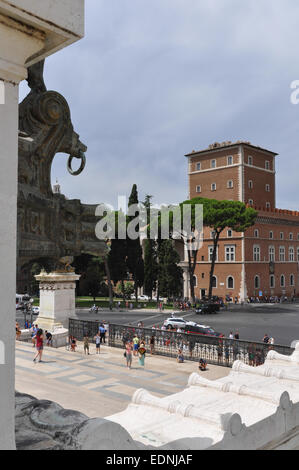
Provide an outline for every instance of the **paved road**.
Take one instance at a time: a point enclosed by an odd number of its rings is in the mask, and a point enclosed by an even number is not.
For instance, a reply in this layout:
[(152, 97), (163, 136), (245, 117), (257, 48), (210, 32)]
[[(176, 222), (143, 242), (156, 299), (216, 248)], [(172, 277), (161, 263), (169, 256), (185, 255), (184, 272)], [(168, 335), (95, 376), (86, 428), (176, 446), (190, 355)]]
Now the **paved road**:
[[(193, 312), (176, 312), (179, 316), (184, 318), (188, 321), (193, 321), (213, 327), (215, 330), (228, 336), (231, 331), (239, 330), (240, 335), (240, 339), (256, 341), (261, 340), (265, 333), (275, 338), (275, 344), (290, 345), (292, 341), (299, 338), (299, 304), (267, 305), (268, 304), (255, 305), (233, 306), (227, 311), (221, 310), (218, 314), (212, 315), (198, 315)], [(97, 316), (92, 316), (86, 312), (78, 311), (76, 317), (84, 319), (93, 318), (106, 320), (112, 323), (137, 325), (138, 321), (143, 321), (145, 327), (161, 326), (164, 320), (170, 316), (171, 312), (167, 311), (162, 313), (155, 311), (119, 312), (100, 312)]]
[[(238, 330), (240, 334), (240, 339), (256, 341), (261, 340), (265, 333), (275, 338), (275, 344), (290, 345), (292, 341), (299, 338), (299, 304), (267, 305), (268, 304), (255, 305), (233, 306), (227, 311), (221, 310), (218, 314), (212, 315), (198, 315), (193, 312), (176, 312), (179, 316), (184, 318), (188, 321), (193, 321), (213, 327), (218, 332), (228, 335), (232, 331)], [(145, 327), (160, 326), (170, 316), (171, 311), (162, 312), (150, 310), (132, 311), (101, 311), (98, 315), (91, 314), (86, 310), (77, 310), (76, 314), (77, 318), (87, 320), (105, 320), (117, 324), (128, 324), (137, 325), (138, 321), (143, 321)], [(23, 315), (18, 313), (17, 318), (21, 325), (23, 325)], [(35, 317), (37, 324), (39, 319)]]

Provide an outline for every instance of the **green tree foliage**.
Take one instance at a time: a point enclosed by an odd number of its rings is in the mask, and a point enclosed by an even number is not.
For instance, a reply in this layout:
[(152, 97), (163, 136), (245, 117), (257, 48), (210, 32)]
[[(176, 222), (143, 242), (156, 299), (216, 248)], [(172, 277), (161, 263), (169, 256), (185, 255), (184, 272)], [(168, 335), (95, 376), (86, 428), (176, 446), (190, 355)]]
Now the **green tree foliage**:
[(108, 257), (108, 262), (110, 270), (111, 279), (115, 285), (120, 281), (122, 281), (127, 278), (127, 267), (126, 263), (127, 249), (127, 245), (126, 240), (122, 240), (117, 238), (111, 241), (110, 249)]
[(158, 273), (157, 250), (157, 244), (155, 240), (147, 239), (146, 238), (144, 248), (144, 290), (145, 294), (152, 298), (152, 292), (156, 289), (157, 283)]
[(122, 296), (126, 299), (130, 299), (131, 296), (134, 292), (134, 283), (130, 281), (125, 281), (123, 284), (123, 286), (119, 285), (117, 287), (116, 292), (120, 295), (124, 295)]
[[(134, 288), (136, 299), (137, 301), (137, 296), (138, 288), (143, 286), (144, 278), (144, 265), (142, 249), (140, 242), (140, 237), (138, 236), (135, 241), (130, 238), (127, 238), (127, 260), (126, 260), (128, 271), (131, 273), (134, 284)], [(137, 187), (135, 183), (132, 188), (131, 194), (129, 200), (129, 207), (134, 204), (138, 205), (138, 196)], [(129, 224), (135, 217), (135, 215), (129, 215), (128, 220)], [(136, 232), (140, 231), (138, 224), (136, 227)]]
[(174, 248), (172, 240), (163, 240), (159, 242), (158, 255), (159, 260), (158, 271), (159, 295), (169, 297), (167, 298), (177, 297), (181, 296), (182, 292), (183, 276), (183, 271), (178, 265), (180, 261), (180, 258), (177, 252)]
[(197, 261), (197, 256), (200, 246), (199, 237), (195, 229), (197, 225), (199, 215), (196, 209), (196, 205), (202, 205), (203, 209), (203, 225), (210, 228), (214, 232), (213, 243), (213, 250), (211, 263), (209, 287), (209, 300), (212, 296), (213, 282), (213, 278), (219, 239), (221, 234), (226, 228), (230, 228), (234, 231), (239, 232), (245, 232), (250, 226), (254, 225), (258, 213), (252, 207), (247, 207), (244, 203), (237, 201), (217, 200), (197, 197), (183, 202), (179, 206), (180, 210), (178, 212), (172, 211), (170, 214), (170, 229), (173, 237), (175, 224), (178, 213), (180, 215), (181, 223), (181, 227), (183, 230), (183, 211), (184, 205), (191, 205), (191, 230), (187, 235), (182, 232), (181, 236), (184, 243), (187, 247), (188, 259), (188, 270), (191, 296), (193, 301), (195, 301), (194, 274)]
[(214, 232), (213, 241), (213, 249), (210, 273), (209, 288), (209, 292), (208, 296), (211, 300), (213, 287), (213, 278), (219, 240), (221, 233), (227, 228), (229, 228), (236, 232), (245, 232), (250, 227), (255, 224), (256, 218), (258, 213), (252, 207), (247, 207), (244, 203), (237, 201), (231, 201), (203, 200), (203, 211), (204, 225), (211, 228)]
[(102, 260), (99, 258), (91, 258), (84, 272), (81, 276), (80, 288), (82, 293), (86, 295), (90, 295), (95, 299), (100, 294), (102, 285), (104, 281), (104, 268)]
[[(144, 241), (144, 293), (152, 299), (152, 292), (156, 289), (157, 283), (158, 273), (157, 250), (157, 242), (154, 240), (149, 238)], [(151, 202), (152, 196), (147, 194), (143, 203), (146, 209), (147, 213), (147, 221), (148, 227), (150, 222), (150, 209), (152, 205)]]

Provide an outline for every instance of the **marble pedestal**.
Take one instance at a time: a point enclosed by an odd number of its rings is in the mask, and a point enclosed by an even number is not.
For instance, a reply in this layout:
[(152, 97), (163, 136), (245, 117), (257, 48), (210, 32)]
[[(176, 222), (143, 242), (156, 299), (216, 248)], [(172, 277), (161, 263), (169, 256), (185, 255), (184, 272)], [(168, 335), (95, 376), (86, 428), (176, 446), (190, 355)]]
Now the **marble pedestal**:
[(78, 281), (81, 276), (74, 273), (59, 273), (61, 272), (45, 273), (42, 272), (40, 275), (34, 276), (40, 285), (40, 313), (37, 321), (40, 328), (47, 330), (53, 333), (59, 329), (68, 329), (69, 318), (73, 317), (75, 313), (75, 295), (76, 281)]

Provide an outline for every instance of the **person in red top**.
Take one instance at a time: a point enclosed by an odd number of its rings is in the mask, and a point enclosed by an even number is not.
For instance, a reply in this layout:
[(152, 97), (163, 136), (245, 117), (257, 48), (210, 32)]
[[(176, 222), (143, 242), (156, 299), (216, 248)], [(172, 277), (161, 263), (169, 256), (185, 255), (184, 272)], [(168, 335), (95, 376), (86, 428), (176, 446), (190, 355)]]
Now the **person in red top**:
[(43, 330), (41, 329), (39, 329), (36, 334), (35, 338), (36, 342), (36, 346), (37, 352), (33, 360), (33, 362), (36, 362), (36, 360), (39, 356), (39, 361), (37, 362), (42, 362), (43, 344), (44, 339), (43, 334)]

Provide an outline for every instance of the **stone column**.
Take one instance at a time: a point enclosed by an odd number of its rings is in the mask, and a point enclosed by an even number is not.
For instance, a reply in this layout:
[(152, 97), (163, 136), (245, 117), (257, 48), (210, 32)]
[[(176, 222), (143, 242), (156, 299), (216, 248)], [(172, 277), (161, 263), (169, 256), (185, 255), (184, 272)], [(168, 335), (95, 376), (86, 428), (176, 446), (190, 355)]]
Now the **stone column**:
[[(0, 136), (0, 235), (0, 299), (0, 410), (0, 450), (9, 450), (15, 448), (14, 430), (14, 391), (15, 357), (14, 353), (15, 343), (15, 306), (16, 284), (16, 240), (17, 194), (18, 140), (18, 88), (19, 82), (27, 77), (27, 67), (69, 44), (83, 37), (84, 0), (44, 0), (40, 2), (33, 0), (0, 0)], [(50, 22), (47, 15), (51, 14)]]
[(17, 136), (18, 124), (17, 117), (18, 95), (18, 88), (17, 84), (4, 81), (2, 86), (4, 90), (5, 104), (0, 104), (0, 143), (1, 147), (0, 196), (0, 224), (1, 229), (0, 246), (0, 296), (1, 300), (0, 307), (0, 319), (1, 323), (0, 334), (1, 349), (4, 357), (0, 358), (0, 449), (9, 449), (14, 448), (14, 416), (12, 410), (14, 410), (14, 358), (15, 336), (14, 330), (15, 326), (16, 264), (16, 218), (17, 196)]
[(80, 280), (80, 275), (76, 275), (75, 273), (65, 273), (55, 272), (47, 274), (42, 272), (40, 275), (35, 276), (40, 286), (40, 313), (37, 322), (40, 328), (53, 332), (60, 328), (68, 329), (69, 318), (74, 318), (75, 310), (75, 295), (76, 281)]

